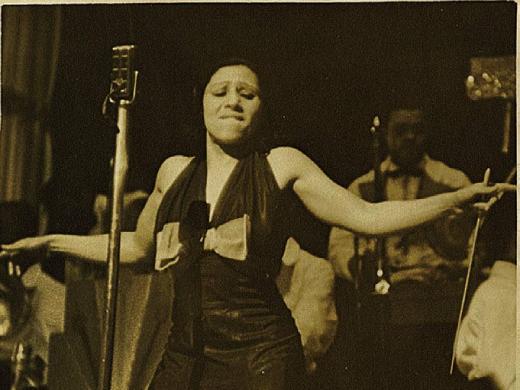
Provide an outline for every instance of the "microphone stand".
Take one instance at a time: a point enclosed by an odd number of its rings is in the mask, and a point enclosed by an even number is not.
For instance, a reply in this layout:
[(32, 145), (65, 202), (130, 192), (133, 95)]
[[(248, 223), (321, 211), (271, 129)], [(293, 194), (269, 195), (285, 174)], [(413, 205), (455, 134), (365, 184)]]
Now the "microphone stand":
[[(355, 268), (354, 287), (356, 295), (356, 316), (358, 339), (357, 348), (358, 357), (355, 370), (364, 376), (356, 379), (364, 383), (361, 387), (384, 389), (388, 387), (386, 379), (385, 364), (386, 364), (385, 331), (389, 315), (389, 307), (388, 294), (390, 286), (389, 282), (385, 279), (386, 259), (384, 238), (378, 238), (376, 244), (376, 252), (369, 255), (360, 255), (359, 238), (354, 235), (354, 252)], [(382, 137), (379, 118), (375, 116), (370, 130), (372, 137), (372, 143), (374, 179), (374, 193), (373, 202), (380, 202), (385, 200), (384, 183), (381, 167), (382, 153)]]
[[(380, 126), (379, 118), (376, 115), (373, 120), (373, 124), (370, 130), (373, 137), (373, 159), (374, 181), (374, 202), (381, 202), (385, 200), (384, 185), (381, 167), (382, 157), (381, 159), (382, 146)], [(384, 295), (388, 293), (390, 286), (389, 282), (385, 278), (385, 261), (386, 257), (385, 250), (385, 238), (378, 238), (376, 246), (376, 267), (377, 265), (376, 275), (377, 279), (375, 284), (373, 294)]]
[[(135, 99), (137, 88), (137, 71), (132, 71), (129, 62), (129, 58), (135, 47), (131, 46), (120, 46), (113, 48), (114, 59), (124, 63), (124, 67), (116, 70), (119, 78), (112, 81), (112, 89), (106, 101), (116, 105), (117, 109), (117, 130), (114, 157), (112, 161), (113, 171), (113, 176), (111, 200), (111, 222), (109, 235), (108, 254), (107, 261), (108, 265), (103, 325), (103, 331), (101, 343), (101, 353), (98, 390), (109, 390), (111, 387), (115, 323), (120, 256), (121, 231), (123, 212), (123, 203), (128, 171), (128, 130), (130, 126), (130, 108)], [(130, 79), (124, 81), (124, 76)], [(133, 77), (133, 82), (129, 80)], [(102, 108), (106, 110), (106, 105)]]
[[(388, 295), (390, 287), (390, 283), (385, 279), (386, 259), (386, 250), (385, 239), (380, 237), (376, 243), (376, 275), (375, 284), (371, 285), (370, 299), (372, 303), (372, 309), (374, 312), (375, 333), (374, 342), (372, 350), (374, 354), (375, 373), (374, 378), (376, 388), (382, 389), (386, 389), (387, 385), (385, 369), (386, 359), (386, 344), (385, 331), (388, 321), (390, 304)], [(373, 159), (374, 181), (374, 202), (381, 202), (385, 200), (384, 179), (381, 171), (382, 153), (382, 144), (379, 118), (375, 116), (370, 131), (373, 137)], [(370, 281), (374, 280), (372, 275)], [(373, 271), (373, 267), (369, 268)]]

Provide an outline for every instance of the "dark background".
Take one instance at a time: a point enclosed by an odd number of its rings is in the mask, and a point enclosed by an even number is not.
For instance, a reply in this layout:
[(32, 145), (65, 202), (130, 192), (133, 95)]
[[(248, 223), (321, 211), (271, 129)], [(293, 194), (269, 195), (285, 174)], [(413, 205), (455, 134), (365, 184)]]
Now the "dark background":
[(91, 199), (87, 194), (107, 191), (113, 131), (101, 118), (101, 104), (109, 88), (111, 46), (130, 43), (137, 44), (140, 62), (140, 94), (133, 117), (131, 156), (130, 189), (143, 188), (150, 191), (158, 167), (167, 156), (178, 153), (191, 154), (196, 143), (192, 91), (201, 67), (214, 60), (233, 56), (246, 57), (267, 69), (274, 89), (270, 101), (273, 111), (272, 125), (288, 144), (296, 146), (308, 154), (336, 181), (345, 185), (370, 168), (370, 142), (369, 129), (373, 116), (385, 114), (389, 109), (402, 103), (423, 105), (432, 115), (431, 155), (465, 171), (472, 180), (479, 180), (487, 166), (494, 168), (494, 179), (499, 180), (515, 161), (515, 154), (505, 159), (500, 156), (503, 101), (472, 102), (466, 96), (464, 81), (469, 72), (470, 57), (514, 54), (516, 46), (516, 4), (512, 2), (441, 2), (436, 3), (316, 4), (199, 4), (75, 5), (63, 6), (63, 28), (57, 80), (51, 119), (54, 148), (54, 184), (51, 194), (66, 191), (75, 199)]
[[(469, 61), (472, 57), (516, 54), (516, 4), (512, 2), (469, 2), (316, 4), (195, 4), (73, 5), (61, 6), (63, 22), (55, 91), (48, 123), (53, 141), (53, 177), (41, 194), (50, 211), (50, 232), (86, 233), (95, 222), (92, 210), (95, 193), (108, 191), (114, 131), (101, 117), (101, 103), (108, 92), (112, 45), (137, 44), (140, 58), (140, 92), (133, 117), (129, 190), (141, 188), (150, 192), (158, 166), (168, 156), (179, 153), (192, 154), (197, 144), (193, 90), (199, 72), (208, 62), (233, 56), (246, 57), (267, 69), (274, 89), (269, 102), (273, 110), (272, 125), (284, 143), (298, 147), (314, 159), (330, 177), (344, 186), (370, 168), (371, 154), (369, 130), (373, 116), (386, 114), (393, 106), (420, 104), (430, 113), (431, 140), (429, 149), (432, 156), (465, 171), (473, 181), (480, 180), (486, 167), (492, 167), (494, 180), (502, 179), (516, 161), (516, 133), (512, 140), (513, 152), (506, 157), (500, 155), (504, 101), (472, 102), (466, 96), (464, 81), (470, 70)], [(316, 253), (325, 255), (327, 228), (304, 219), (301, 223)], [(338, 358), (324, 368), (332, 372), (328, 379), (345, 385), (347, 372), (341, 351)]]

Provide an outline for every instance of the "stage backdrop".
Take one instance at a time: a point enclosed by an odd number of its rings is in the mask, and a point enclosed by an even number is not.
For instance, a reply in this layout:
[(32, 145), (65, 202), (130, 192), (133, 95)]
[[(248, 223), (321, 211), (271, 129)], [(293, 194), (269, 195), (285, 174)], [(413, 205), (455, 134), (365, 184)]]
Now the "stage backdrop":
[[(470, 70), (469, 59), (473, 57), (515, 54), (516, 45), (516, 4), (512, 2), (458, 2), (365, 4), (178, 4), (70, 5), (60, 7), (62, 16), (60, 49), (49, 123), (53, 144), (53, 182), (47, 191), (47, 197), (56, 200), (71, 199), (73, 204), (107, 191), (114, 130), (101, 119), (101, 104), (109, 88), (111, 45), (131, 43), (137, 45), (140, 58), (141, 82), (132, 131), (130, 189), (142, 188), (149, 191), (161, 161), (173, 153), (190, 154), (194, 149), (201, 131), (195, 127), (197, 107), (193, 99), (193, 90), (199, 70), (212, 60), (233, 56), (247, 57), (267, 69), (272, 92), (269, 100), (272, 117), (270, 122), (280, 137), (280, 142), (296, 146), (310, 155), (334, 180), (345, 185), (370, 168), (370, 146), (369, 127), (373, 117), (401, 104), (422, 104), (431, 114), (431, 155), (465, 171), (474, 180), (480, 179), (485, 168), (499, 163), (506, 168), (515, 156), (504, 162), (500, 154), (503, 101), (472, 102), (466, 96), (464, 81)], [(87, 220), (88, 202), (75, 207), (71, 206), (61, 220)]]

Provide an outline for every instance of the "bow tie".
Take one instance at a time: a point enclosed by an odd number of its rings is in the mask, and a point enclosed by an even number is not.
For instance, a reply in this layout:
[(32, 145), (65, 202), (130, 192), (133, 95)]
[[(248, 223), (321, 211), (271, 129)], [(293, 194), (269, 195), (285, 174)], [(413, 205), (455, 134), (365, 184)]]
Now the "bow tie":
[[(250, 235), (251, 226), (249, 216), (245, 214), (240, 218), (236, 218), (218, 226), (207, 230), (203, 242), (203, 248), (207, 251), (213, 251), (221, 256), (238, 261), (244, 261), (248, 253), (248, 238)], [(155, 266), (156, 270), (161, 271), (177, 263), (182, 256), (186, 255), (187, 249), (179, 239), (179, 230), (180, 226), (179, 222), (172, 222), (164, 225), (163, 229), (157, 234)]]

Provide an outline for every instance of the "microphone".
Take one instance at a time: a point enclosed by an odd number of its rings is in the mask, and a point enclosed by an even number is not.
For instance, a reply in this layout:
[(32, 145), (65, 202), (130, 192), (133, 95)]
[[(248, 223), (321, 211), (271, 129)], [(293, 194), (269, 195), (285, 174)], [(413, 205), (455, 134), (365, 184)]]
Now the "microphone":
[[(115, 334), (115, 322), (120, 254), (124, 196), (129, 162), (128, 151), (128, 131), (130, 127), (131, 107), (135, 100), (137, 88), (137, 78), (138, 72), (134, 70), (135, 54), (136, 47), (131, 45), (112, 47), (112, 65), (110, 91), (105, 101), (104, 108), (110, 103), (118, 109), (115, 110), (117, 127), (114, 155), (112, 162), (113, 169), (111, 205), (111, 221), (108, 246), (106, 292), (100, 355), (101, 354), (98, 386), (98, 390), (107, 390), (111, 389), (114, 338)], [(104, 114), (108, 114), (105, 109)]]
[(111, 81), (109, 97), (113, 101), (129, 100), (130, 102), (135, 97), (137, 72), (135, 71), (136, 51), (136, 45), (123, 45), (121, 46), (116, 46), (112, 48), (112, 62)]
[(126, 102), (128, 105), (134, 102), (137, 92), (137, 83), (138, 73), (136, 70), (136, 55), (137, 49), (135, 45), (121, 45), (112, 48), (112, 64), (110, 76), (110, 90), (108, 94), (105, 98), (102, 105), (102, 113), (104, 118), (110, 123), (115, 125), (117, 121), (118, 107), (120, 102)]

